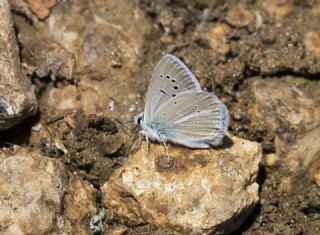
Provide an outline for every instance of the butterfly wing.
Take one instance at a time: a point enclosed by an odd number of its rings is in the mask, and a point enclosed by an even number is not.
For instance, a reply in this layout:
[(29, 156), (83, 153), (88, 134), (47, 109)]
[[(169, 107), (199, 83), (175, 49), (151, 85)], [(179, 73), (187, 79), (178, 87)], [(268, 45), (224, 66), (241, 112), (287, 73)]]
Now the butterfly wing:
[(160, 60), (155, 69), (152, 76), (148, 89), (145, 106), (144, 115), (145, 122), (148, 123), (153, 120), (153, 115), (160, 106), (165, 103), (173, 97), (177, 96), (178, 94), (188, 90), (201, 91), (200, 85), (195, 77), (181, 60), (172, 55), (167, 54)]
[(193, 148), (208, 148), (211, 146), (215, 146), (220, 145), (229, 125), (229, 114), (226, 107), (219, 98), (207, 92), (188, 91), (181, 93), (169, 100), (158, 109), (154, 115), (154, 122), (151, 123), (165, 139), (175, 143), (181, 144)]

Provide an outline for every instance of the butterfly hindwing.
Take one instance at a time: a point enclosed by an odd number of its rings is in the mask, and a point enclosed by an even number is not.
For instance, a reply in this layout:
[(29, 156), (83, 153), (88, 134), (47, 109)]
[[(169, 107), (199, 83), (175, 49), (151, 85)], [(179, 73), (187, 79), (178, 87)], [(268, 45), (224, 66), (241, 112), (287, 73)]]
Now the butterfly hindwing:
[(216, 146), (220, 144), (227, 130), (229, 122), (229, 116), (228, 111), (224, 104), (215, 96), (209, 93), (191, 90), (181, 93), (169, 100), (160, 107), (159, 108), (154, 115), (154, 125), (158, 125), (159, 122), (165, 129), (165, 135), (170, 141), (190, 147), (195, 148), (204, 148), (212, 146)]
[(197, 91), (201, 91), (200, 85), (197, 80), (184, 63), (174, 56), (169, 54), (167, 54), (160, 60), (155, 69), (152, 76), (148, 89), (144, 113), (144, 116), (146, 123), (152, 121), (154, 113), (156, 112), (158, 108), (172, 98), (183, 92), (190, 90)]

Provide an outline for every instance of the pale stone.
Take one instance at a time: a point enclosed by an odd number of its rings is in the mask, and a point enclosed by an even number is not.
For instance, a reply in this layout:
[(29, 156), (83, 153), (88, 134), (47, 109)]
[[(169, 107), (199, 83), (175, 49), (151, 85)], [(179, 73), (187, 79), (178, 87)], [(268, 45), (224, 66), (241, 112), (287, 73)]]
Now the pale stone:
[(308, 53), (312, 54), (318, 58), (320, 58), (320, 37), (318, 33), (316, 32), (307, 32), (304, 38), (304, 44)]
[(255, 181), (262, 153), (260, 144), (234, 137), (226, 145), (216, 149), (202, 150), (192, 150), (181, 147), (169, 145), (169, 162), (163, 147), (159, 144), (152, 144), (148, 157), (146, 151), (147, 147), (144, 141), (138, 150), (132, 152), (125, 164), (116, 170), (102, 188), (103, 194), (102, 200), (111, 213), (116, 213), (120, 218), (125, 220), (132, 225), (148, 222), (184, 234), (217, 234), (223, 232), (229, 232), (239, 227), (259, 199), (258, 192), (258, 185)]
[(319, 187), (320, 185), (320, 172), (316, 172), (318, 173), (314, 174), (314, 178), (315, 182)]
[(280, 159), (278, 155), (276, 154), (268, 154), (264, 157), (265, 161), (265, 162), (268, 167), (272, 167), (276, 166)]

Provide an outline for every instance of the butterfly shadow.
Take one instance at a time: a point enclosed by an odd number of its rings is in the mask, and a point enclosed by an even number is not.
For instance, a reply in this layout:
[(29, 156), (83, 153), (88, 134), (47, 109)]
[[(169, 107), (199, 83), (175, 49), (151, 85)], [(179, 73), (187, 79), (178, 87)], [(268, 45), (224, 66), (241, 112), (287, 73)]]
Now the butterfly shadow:
[(213, 146), (210, 148), (217, 150), (221, 150), (231, 148), (234, 144), (234, 142), (229, 136), (225, 135), (222, 141), (222, 144), (218, 146)]

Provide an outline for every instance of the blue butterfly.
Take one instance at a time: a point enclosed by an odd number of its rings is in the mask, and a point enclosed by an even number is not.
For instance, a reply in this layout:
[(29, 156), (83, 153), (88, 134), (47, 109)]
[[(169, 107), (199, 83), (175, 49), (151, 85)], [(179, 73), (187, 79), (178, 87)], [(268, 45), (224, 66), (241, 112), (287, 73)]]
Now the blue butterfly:
[(167, 151), (166, 142), (171, 142), (191, 148), (207, 148), (220, 145), (229, 125), (229, 114), (227, 108), (218, 97), (201, 89), (200, 84), (184, 63), (173, 55), (166, 54), (159, 62), (154, 71), (147, 91), (146, 100), (144, 111), (135, 117), (135, 122), (140, 125), (142, 129), (140, 133), (146, 137), (147, 142), (150, 140), (163, 143)]

